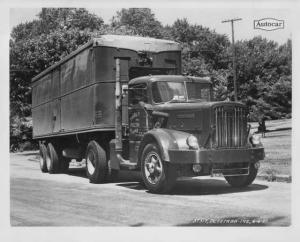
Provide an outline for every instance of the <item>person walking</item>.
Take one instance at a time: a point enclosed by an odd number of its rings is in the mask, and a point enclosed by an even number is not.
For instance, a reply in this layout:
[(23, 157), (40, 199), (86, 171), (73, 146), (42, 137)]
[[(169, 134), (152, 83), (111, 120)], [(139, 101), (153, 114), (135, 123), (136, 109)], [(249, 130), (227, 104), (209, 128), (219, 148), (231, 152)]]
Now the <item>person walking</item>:
[(266, 127), (265, 123), (266, 119), (263, 115), (259, 122), (258, 131), (259, 133), (263, 133), (262, 134), (263, 139), (265, 137)]

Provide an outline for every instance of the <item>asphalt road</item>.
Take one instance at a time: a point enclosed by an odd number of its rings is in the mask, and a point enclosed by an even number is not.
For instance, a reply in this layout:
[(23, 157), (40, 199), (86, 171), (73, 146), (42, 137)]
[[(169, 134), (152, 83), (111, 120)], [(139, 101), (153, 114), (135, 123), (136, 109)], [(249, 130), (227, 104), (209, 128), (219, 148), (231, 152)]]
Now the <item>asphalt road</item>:
[(166, 225), (187, 226), (231, 226), (240, 225), (249, 226), (253, 225), (258, 226), (270, 225), (279, 226), (288, 226), (291, 222), (290, 208), (291, 204), (291, 183), (269, 182), (257, 180), (250, 187), (242, 189), (231, 188), (223, 178), (207, 177), (188, 179), (184, 179), (177, 181), (174, 191), (169, 195), (162, 195), (152, 194), (146, 191), (139, 181), (141, 180), (139, 174), (135, 172), (122, 172), (117, 182), (102, 184), (90, 184), (82, 168), (71, 168), (67, 174), (57, 174), (53, 175), (40, 173), (39, 165), (34, 152), (11, 154), (10, 158), (11, 176), (10, 184), (11, 188), (11, 226), (162, 226)]

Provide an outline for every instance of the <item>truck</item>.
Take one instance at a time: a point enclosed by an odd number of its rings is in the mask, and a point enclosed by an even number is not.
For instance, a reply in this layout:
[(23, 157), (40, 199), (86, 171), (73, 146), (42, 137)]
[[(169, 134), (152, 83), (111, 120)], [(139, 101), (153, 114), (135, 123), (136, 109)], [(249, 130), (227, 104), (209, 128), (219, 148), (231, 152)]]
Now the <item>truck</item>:
[(260, 165), (259, 161), (264, 159), (264, 149), (259, 136), (251, 133), (247, 120), (249, 111), (243, 103), (228, 101), (214, 101), (213, 87), (209, 77), (195, 77), (181, 74), (181, 48), (179, 43), (173, 41), (133, 36), (104, 35), (93, 39), (32, 79), (32, 100), (33, 138), (39, 142), (40, 168), (42, 172), (59, 173), (67, 171), (71, 160), (86, 162), (86, 173), (90, 183), (102, 183), (115, 178), (120, 170), (129, 170), (140, 171), (146, 188), (152, 193), (169, 193), (178, 177), (204, 176), (222, 174), (230, 185), (236, 187), (244, 187), (250, 185), (256, 177)]

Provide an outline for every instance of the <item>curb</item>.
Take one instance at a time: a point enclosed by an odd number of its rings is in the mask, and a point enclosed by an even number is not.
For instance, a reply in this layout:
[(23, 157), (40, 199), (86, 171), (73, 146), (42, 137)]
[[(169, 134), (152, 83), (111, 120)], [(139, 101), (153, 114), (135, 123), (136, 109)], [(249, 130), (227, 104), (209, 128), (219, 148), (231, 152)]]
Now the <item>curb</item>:
[(291, 175), (281, 175), (265, 174), (260, 174), (255, 178), (262, 180), (266, 180), (270, 182), (283, 182), (290, 183), (292, 182), (292, 178)]

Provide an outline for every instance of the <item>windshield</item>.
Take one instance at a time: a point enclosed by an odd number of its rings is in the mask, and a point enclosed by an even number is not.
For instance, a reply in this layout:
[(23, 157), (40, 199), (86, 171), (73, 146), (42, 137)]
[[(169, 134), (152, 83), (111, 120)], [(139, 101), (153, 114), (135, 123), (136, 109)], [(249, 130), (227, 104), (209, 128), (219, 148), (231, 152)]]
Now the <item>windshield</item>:
[(153, 99), (155, 103), (177, 102), (181, 102), (196, 101), (198, 100), (203, 101), (210, 101), (210, 86), (211, 85), (197, 82), (163, 82), (159, 81), (153, 83), (152, 87), (152, 91)]

